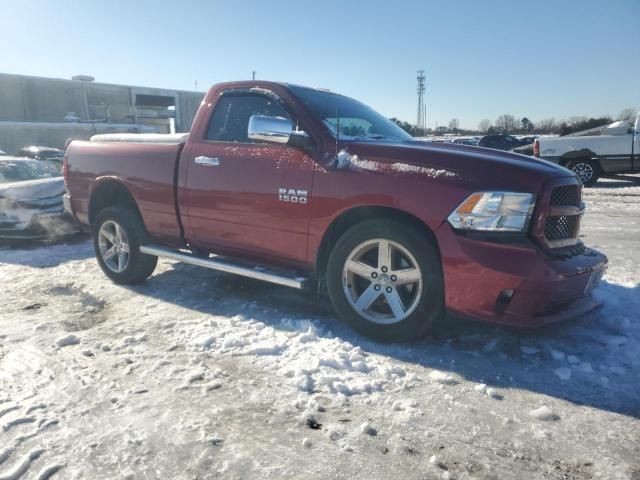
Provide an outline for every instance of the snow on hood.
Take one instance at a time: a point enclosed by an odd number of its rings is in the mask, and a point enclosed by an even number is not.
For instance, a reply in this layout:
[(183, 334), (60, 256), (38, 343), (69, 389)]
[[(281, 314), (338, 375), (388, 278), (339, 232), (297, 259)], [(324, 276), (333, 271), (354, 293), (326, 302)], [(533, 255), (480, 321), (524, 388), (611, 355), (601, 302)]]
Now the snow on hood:
[(50, 178), (0, 184), (0, 197), (8, 198), (19, 201), (34, 200), (51, 197), (58, 195), (62, 196), (64, 192), (64, 181), (62, 177)]
[(573, 175), (570, 171), (556, 164), (537, 158), (514, 153), (480, 147), (466, 146), (449, 143), (407, 142), (379, 142), (351, 142), (335, 155), (333, 163), (334, 168), (374, 172), (390, 175), (404, 175), (437, 179), (445, 179), (479, 184), (496, 181), (511, 182), (515, 179), (520, 182), (521, 188), (527, 188), (533, 182), (540, 182), (552, 177), (569, 176)]
[(449, 177), (458, 177), (457, 173), (444, 169), (437, 169), (409, 164), (401, 162), (396, 162), (391, 164), (363, 159), (359, 158), (358, 155), (352, 154), (343, 149), (337, 154), (336, 161), (336, 168), (341, 169), (348, 169), (362, 171), (380, 172), (389, 170), (400, 173), (414, 173), (428, 176), (432, 178), (437, 178), (442, 176)]

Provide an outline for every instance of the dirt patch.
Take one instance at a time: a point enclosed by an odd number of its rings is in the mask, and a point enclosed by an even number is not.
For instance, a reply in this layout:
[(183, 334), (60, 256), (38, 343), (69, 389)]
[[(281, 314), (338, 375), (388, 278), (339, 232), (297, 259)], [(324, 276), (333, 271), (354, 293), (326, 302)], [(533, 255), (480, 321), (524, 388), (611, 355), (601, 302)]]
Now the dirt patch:
[(55, 301), (52, 307), (60, 313), (60, 322), (65, 330), (70, 332), (90, 329), (95, 326), (106, 321), (107, 302), (86, 291), (76, 287), (68, 285), (60, 285), (49, 288), (45, 294), (52, 296)]
[(547, 478), (569, 480), (588, 480), (593, 478), (592, 469), (592, 463), (588, 462), (587, 463), (575, 464), (568, 463), (558, 460), (554, 460), (551, 464), (550, 470), (544, 475)]

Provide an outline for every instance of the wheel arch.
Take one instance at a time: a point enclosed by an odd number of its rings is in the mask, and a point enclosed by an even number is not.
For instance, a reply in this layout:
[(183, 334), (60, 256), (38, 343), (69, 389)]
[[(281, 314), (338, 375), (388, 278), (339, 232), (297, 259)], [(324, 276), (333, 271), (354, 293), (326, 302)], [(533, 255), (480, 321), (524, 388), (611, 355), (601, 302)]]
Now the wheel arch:
[(107, 207), (118, 206), (126, 206), (130, 207), (135, 211), (142, 222), (143, 222), (137, 203), (128, 188), (117, 178), (109, 177), (98, 181), (92, 191), (90, 196), (88, 214), (89, 224), (92, 225), (100, 211)]
[(594, 152), (589, 149), (585, 149), (575, 150), (563, 154), (560, 158), (559, 165), (566, 167), (568, 163), (574, 160), (589, 160), (595, 162), (600, 169), (602, 169), (599, 160), (597, 156)]
[(416, 216), (404, 210), (385, 206), (358, 206), (343, 212), (334, 219), (326, 230), (316, 254), (315, 265), (315, 274), (317, 279), (322, 280), (325, 273), (330, 252), (338, 239), (351, 228), (360, 223), (374, 218), (400, 221), (424, 234), (435, 247), (439, 255), (441, 255), (438, 243), (435, 235), (431, 228)]

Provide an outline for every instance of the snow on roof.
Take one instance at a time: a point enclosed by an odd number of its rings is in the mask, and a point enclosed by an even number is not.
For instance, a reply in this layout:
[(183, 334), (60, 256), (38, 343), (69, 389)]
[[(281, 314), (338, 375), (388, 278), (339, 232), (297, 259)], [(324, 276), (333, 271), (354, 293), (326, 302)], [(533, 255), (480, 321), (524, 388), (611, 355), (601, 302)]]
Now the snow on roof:
[(164, 143), (173, 144), (186, 143), (189, 133), (163, 134), (151, 133), (147, 134), (125, 133), (115, 133), (113, 134), (101, 134), (91, 136), (91, 142), (123, 142), (146, 143)]

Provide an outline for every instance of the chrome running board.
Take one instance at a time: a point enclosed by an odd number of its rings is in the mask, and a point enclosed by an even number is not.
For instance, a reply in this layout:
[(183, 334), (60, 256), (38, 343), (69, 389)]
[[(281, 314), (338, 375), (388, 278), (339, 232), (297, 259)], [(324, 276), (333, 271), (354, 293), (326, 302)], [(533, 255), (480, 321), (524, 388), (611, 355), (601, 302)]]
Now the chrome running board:
[(141, 253), (162, 257), (198, 266), (233, 274), (256, 279), (292, 288), (303, 289), (307, 279), (303, 277), (289, 276), (259, 268), (253, 268), (233, 263), (228, 260), (219, 259), (219, 257), (207, 258), (195, 255), (177, 250), (156, 245), (143, 245), (139, 247)]

